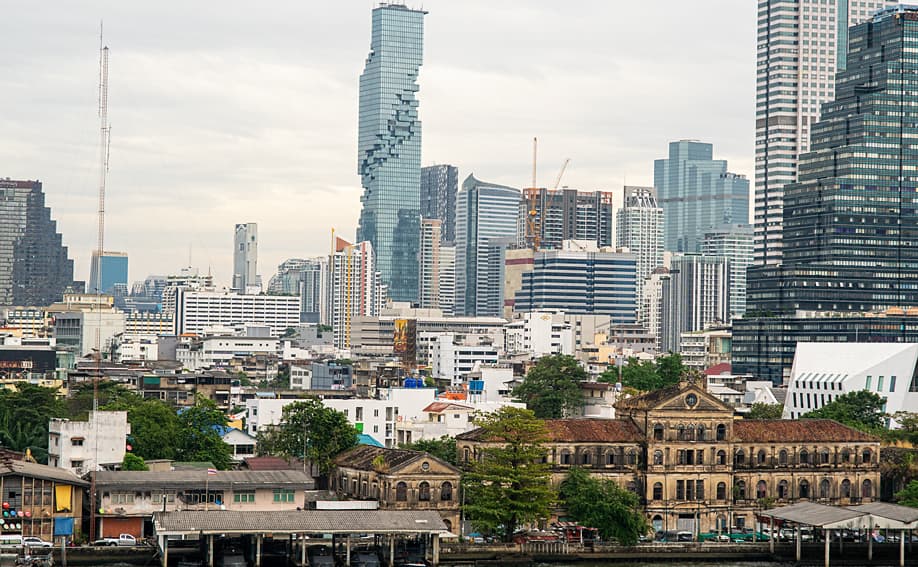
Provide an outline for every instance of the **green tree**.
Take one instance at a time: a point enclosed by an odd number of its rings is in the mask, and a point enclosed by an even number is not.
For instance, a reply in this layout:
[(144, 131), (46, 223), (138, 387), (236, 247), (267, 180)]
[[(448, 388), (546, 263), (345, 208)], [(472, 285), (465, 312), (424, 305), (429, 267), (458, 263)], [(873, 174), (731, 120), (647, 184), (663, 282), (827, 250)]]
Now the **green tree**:
[(126, 453), (121, 466), (122, 470), (127, 471), (145, 471), (149, 470), (143, 458), (131, 453)]
[(580, 383), (587, 379), (587, 374), (574, 356), (555, 354), (540, 358), (528, 372), (521, 384), (514, 389), (513, 395), (526, 404), (528, 409), (532, 410), (536, 417), (543, 419), (561, 418), (567, 415), (572, 415), (583, 406), (583, 400)]
[(270, 454), (282, 456), (303, 458), (305, 449), (305, 457), (323, 476), (331, 470), (334, 457), (357, 444), (357, 431), (348, 421), (344, 414), (323, 405), (318, 399), (311, 398), (295, 402), (284, 407), (280, 425), (257, 434), (259, 454)]
[(70, 395), (66, 403), (68, 415), (72, 419), (83, 420), (88, 419), (89, 412), (94, 408), (94, 398), (98, 398), (98, 408), (105, 410), (115, 407), (122, 408), (141, 401), (143, 397), (121, 384), (107, 379), (97, 380), (96, 386), (91, 382), (84, 382), (77, 385), (71, 390)]
[[(623, 387), (628, 387), (644, 392), (656, 390), (678, 384), (681, 379), (688, 374), (688, 369), (682, 362), (681, 355), (672, 353), (658, 357), (655, 361), (643, 361), (635, 357), (630, 358), (621, 370), (621, 380)], [(614, 383), (619, 381), (618, 367), (609, 369), (598, 379), (605, 382)]]
[(456, 444), (456, 439), (448, 436), (443, 436), (438, 439), (425, 439), (414, 442), (415, 443), (402, 444), (400, 448), (426, 452), (433, 456), (449, 463), (455, 466), (458, 465), (458, 458)]
[(904, 489), (895, 494), (895, 499), (898, 504), (905, 506), (918, 508), (918, 480), (913, 480), (908, 483)]
[(754, 403), (745, 417), (747, 419), (757, 420), (772, 419), (781, 419), (783, 414), (783, 406), (780, 404)]
[(800, 416), (804, 419), (831, 419), (859, 430), (867, 432), (877, 432), (885, 429), (885, 420), (887, 416), (884, 411), (885, 400), (877, 394), (866, 390), (858, 390), (840, 396), (833, 401), (816, 410)]
[(202, 462), (208, 461), (214, 464), (216, 468), (223, 470), (230, 468), (232, 464), (232, 448), (222, 440), (222, 430), (227, 424), (226, 416), (217, 407), (215, 402), (197, 395), (195, 405), (184, 409), (178, 414), (179, 431), (177, 439), (176, 460)]
[(551, 486), (549, 465), (543, 461), (547, 453), (544, 444), (549, 438), (544, 422), (536, 418), (533, 411), (512, 407), (504, 407), (476, 420), (482, 439), (494, 443), (484, 446), (480, 460), (469, 463), (469, 469), (463, 480), (466, 498), (465, 510), (469, 519), (476, 528), (491, 533), (500, 533), (507, 542), (519, 525), (549, 517), (556, 496)]
[(47, 450), (49, 422), (51, 418), (67, 416), (67, 412), (64, 405), (58, 397), (57, 390), (28, 384), (19, 384), (17, 390), (0, 390), (0, 445), (15, 451), (31, 450), (35, 459), (47, 463)]
[(178, 449), (177, 440), (183, 437), (182, 425), (179, 417), (173, 407), (157, 399), (141, 399), (134, 402), (121, 401), (111, 405), (108, 409), (123, 410), (128, 411), (128, 420), (131, 425), (130, 443), (134, 454), (146, 460), (163, 459), (176, 459)]
[(568, 513), (580, 523), (587, 526), (597, 528), (604, 539), (613, 538), (623, 545), (635, 545), (640, 536), (647, 533), (649, 527), (640, 505), (637, 495), (621, 487), (613, 481), (593, 479), (586, 470), (578, 467), (571, 470), (569, 476), (561, 483), (560, 496)]

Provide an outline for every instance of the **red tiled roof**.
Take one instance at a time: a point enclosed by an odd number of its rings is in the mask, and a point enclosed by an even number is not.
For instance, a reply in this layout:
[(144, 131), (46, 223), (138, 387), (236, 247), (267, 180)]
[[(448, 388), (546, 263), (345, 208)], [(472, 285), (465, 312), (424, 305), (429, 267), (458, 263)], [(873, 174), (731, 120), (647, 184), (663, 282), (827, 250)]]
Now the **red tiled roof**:
[[(574, 418), (576, 419), (560, 419), (544, 420), (550, 441), (562, 443), (593, 442), (629, 442), (638, 443), (645, 439), (639, 429), (630, 420), (610, 419)], [(460, 440), (484, 441), (482, 428), (478, 428), (456, 436)]]
[(707, 376), (714, 376), (726, 374), (730, 374), (732, 371), (732, 367), (731, 363), (719, 363), (704, 370), (704, 374)]
[(754, 420), (745, 419), (735, 421), (733, 425), (734, 438), (738, 442), (803, 442), (807, 443), (830, 442), (878, 442), (878, 438), (829, 419), (773, 420)]
[(267, 456), (263, 457), (252, 457), (244, 459), (244, 468), (255, 471), (288, 470), (299, 470), (303, 467), (302, 463), (295, 460), (288, 460), (280, 457)]
[(474, 409), (470, 406), (467, 406), (462, 404), (458, 404), (449, 402), (433, 402), (423, 409), (422, 411), (428, 413), (440, 413), (451, 408), (462, 410), (469, 410)]

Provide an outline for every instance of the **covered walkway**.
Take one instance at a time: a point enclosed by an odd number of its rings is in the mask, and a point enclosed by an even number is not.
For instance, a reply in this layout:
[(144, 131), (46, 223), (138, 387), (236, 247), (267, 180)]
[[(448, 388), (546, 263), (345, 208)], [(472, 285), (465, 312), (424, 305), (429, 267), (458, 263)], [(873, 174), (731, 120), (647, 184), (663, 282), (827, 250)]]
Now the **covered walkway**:
[(430, 538), (431, 544), (430, 561), (436, 566), (439, 562), (439, 536), (451, 536), (439, 514), (433, 511), (334, 510), (272, 511), (254, 511), (250, 512), (213, 510), (203, 511), (159, 512), (154, 515), (154, 529), (162, 555), (163, 566), (167, 567), (169, 538), (190, 539), (205, 538), (207, 547), (206, 566), (214, 566), (214, 540), (221, 537), (252, 536), (255, 542), (255, 567), (261, 567), (261, 548), (265, 537), (300, 537), (300, 565), (306, 564), (306, 535), (319, 535), (344, 536), (346, 548), (346, 564), (351, 565), (351, 536), (368, 535), (384, 536), (388, 543), (389, 564), (394, 565), (395, 542), (397, 537), (420, 536)]
[[(905, 566), (905, 540), (911, 536), (911, 531), (918, 526), (918, 509), (878, 502), (849, 507), (835, 507), (812, 502), (802, 502), (794, 505), (763, 511), (760, 515), (771, 519), (772, 532), (770, 539), (770, 548), (774, 553), (775, 531), (775, 520), (795, 525), (796, 560), (801, 561), (802, 526), (809, 526), (825, 530), (824, 545), (824, 561), (826, 567), (830, 565), (831, 530), (843, 530), (862, 531), (867, 533), (867, 561), (873, 560), (873, 542), (877, 530), (893, 530), (899, 532), (899, 566)], [(843, 553), (843, 537), (839, 534), (839, 554)]]

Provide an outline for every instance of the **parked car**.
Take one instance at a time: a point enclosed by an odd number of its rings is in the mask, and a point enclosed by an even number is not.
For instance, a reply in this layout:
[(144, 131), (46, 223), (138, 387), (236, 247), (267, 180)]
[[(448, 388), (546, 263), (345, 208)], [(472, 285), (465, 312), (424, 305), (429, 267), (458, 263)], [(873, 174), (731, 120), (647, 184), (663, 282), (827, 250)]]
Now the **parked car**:
[(53, 544), (42, 539), (38, 537), (31, 536), (27, 536), (22, 538), (22, 544), (25, 546), (40, 548), (48, 548), (53, 547)]
[(130, 534), (120, 534), (117, 538), (113, 537), (107, 537), (96, 540), (92, 542), (92, 546), (136, 546), (137, 544), (136, 538)]

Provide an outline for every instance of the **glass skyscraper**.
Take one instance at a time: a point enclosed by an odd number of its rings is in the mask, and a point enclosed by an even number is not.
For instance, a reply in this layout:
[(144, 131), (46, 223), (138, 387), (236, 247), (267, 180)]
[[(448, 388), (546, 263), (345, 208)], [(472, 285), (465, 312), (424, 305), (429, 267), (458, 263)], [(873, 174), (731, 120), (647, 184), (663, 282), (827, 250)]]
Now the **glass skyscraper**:
[(94, 250), (92, 254), (89, 285), (87, 289), (87, 293), (97, 293), (126, 295), (128, 279), (128, 254), (121, 252), (105, 251), (100, 260), (98, 251)]
[(749, 205), (749, 181), (743, 176), (728, 172), (726, 160), (713, 160), (713, 144), (687, 140), (669, 143), (669, 158), (654, 160), (654, 182), (663, 211), (665, 250), (675, 252), (696, 253), (701, 251), (701, 242), (706, 230), (726, 224), (748, 223)]
[(456, 200), (458, 192), (458, 167), (446, 164), (424, 167), (421, 170), (420, 199), (421, 216), (425, 219), (438, 219), (442, 221), (440, 234), (441, 242), (448, 245), (454, 243), (455, 239), (456, 211)]
[(421, 124), (418, 116), (417, 79), (422, 59), (424, 11), (410, 9), (402, 5), (385, 4), (373, 10), (371, 47), (360, 82), (359, 95), (358, 170), (364, 190), (357, 236), (357, 241), (369, 241), (376, 255), (377, 267), (392, 300), (416, 302), (418, 297), (418, 262), (420, 226)]

